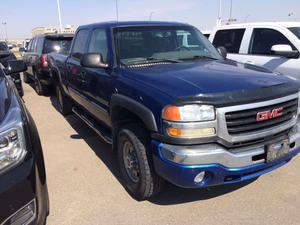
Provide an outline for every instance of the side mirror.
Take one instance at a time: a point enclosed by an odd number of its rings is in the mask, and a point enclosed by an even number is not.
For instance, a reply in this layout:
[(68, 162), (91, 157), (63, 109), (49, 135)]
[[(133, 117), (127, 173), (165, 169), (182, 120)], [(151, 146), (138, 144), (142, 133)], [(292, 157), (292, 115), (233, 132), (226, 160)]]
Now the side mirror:
[(103, 59), (101, 54), (97, 53), (85, 53), (87, 54), (83, 54), (80, 62), (82, 67), (99, 68), (108, 68), (109, 66), (108, 64), (103, 62)]
[(217, 49), (222, 57), (225, 59), (227, 58), (227, 51), (225, 47), (218, 47)]
[(26, 65), (23, 61), (24, 60), (11, 60), (7, 61), (7, 66), (4, 70), (4, 71), (6, 75), (10, 75), (15, 73), (19, 73), (27, 70), (27, 66)]
[(26, 52), (26, 49), (24, 47), (20, 47), (19, 50), (19, 52)]
[(291, 46), (290, 45), (280, 44), (281, 45), (276, 45), (272, 46), (271, 51), (272, 54), (278, 56), (280, 56), (290, 58), (298, 58), (299, 56), (299, 52), (297, 50), (293, 50)]

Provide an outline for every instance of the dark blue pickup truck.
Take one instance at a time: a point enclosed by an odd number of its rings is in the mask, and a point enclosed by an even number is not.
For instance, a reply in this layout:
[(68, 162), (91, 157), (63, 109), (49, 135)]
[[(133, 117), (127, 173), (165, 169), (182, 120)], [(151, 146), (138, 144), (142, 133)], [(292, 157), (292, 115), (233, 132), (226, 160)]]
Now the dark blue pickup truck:
[(186, 24), (169, 22), (106, 22), (78, 27), (69, 56), (53, 53), (49, 54), (49, 68), (53, 77), (56, 77), (56, 88), (61, 110), (64, 115), (74, 112), (108, 142), (112, 144), (117, 156), (125, 187), (136, 199), (146, 199), (158, 193), (161, 189), (165, 180), (182, 187), (193, 188), (233, 183), (255, 178), (280, 167), (288, 162), (299, 153), (300, 129), (298, 125), (298, 114), (299, 84), (284, 76), (273, 73), (263, 68), (228, 60), (223, 49), (217, 49), (194, 27)]

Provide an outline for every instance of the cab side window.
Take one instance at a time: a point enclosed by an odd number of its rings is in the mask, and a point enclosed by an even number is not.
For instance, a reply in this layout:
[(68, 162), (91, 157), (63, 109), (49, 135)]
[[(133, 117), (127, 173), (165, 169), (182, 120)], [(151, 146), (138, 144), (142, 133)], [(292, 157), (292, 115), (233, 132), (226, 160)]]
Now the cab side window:
[(37, 39), (37, 43), (36, 52), (40, 53), (41, 54), (42, 53), (43, 45), (43, 38), (41, 37)]
[(76, 59), (80, 60), (82, 56), (85, 52), (85, 48), (87, 41), (89, 33), (89, 30), (85, 29), (78, 31), (78, 34), (77, 32), (76, 37), (73, 48), (72, 47), (72, 52), (71, 56)]
[(92, 33), (91, 39), (88, 48), (88, 53), (100, 53), (102, 56), (103, 62), (107, 62), (108, 47), (107, 42), (107, 38), (106, 31), (103, 29), (95, 29)]
[(34, 52), (35, 51), (36, 41), (37, 38), (33, 38), (35, 39), (32, 39), (30, 43), (29, 50), (27, 51), (31, 52)]
[(267, 28), (254, 28), (249, 48), (249, 54), (262, 55), (272, 55), (271, 49), (273, 45), (283, 44), (288, 45), (290, 45), (295, 51), (295, 47), (292, 44), (283, 34), (276, 30)]
[(245, 29), (228, 29), (224, 30), (221, 30), (217, 31), (213, 41), (213, 45), (216, 47), (225, 47), (228, 53), (234, 53), (238, 54), (239, 52), (242, 41), (245, 31)]

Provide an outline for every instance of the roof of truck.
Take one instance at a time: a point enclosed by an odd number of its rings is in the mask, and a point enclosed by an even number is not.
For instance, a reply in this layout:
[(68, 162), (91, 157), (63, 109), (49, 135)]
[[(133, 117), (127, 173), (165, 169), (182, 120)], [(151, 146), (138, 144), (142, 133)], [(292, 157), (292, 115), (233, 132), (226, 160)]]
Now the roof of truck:
[(103, 22), (91, 24), (85, 25), (80, 26), (80, 28), (87, 27), (93, 27), (100, 26), (113, 27), (132, 26), (149, 26), (153, 25), (153, 26), (157, 25), (168, 26), (185, 26), (189, 24), (176, 22), (157, 21), (109, 21), (107, 22)]
[(288, 28), (293, 27), (300, 27), (300, 22), (255, 22), (251, 23), (240, 23), (225, 25), (221, 25), (223, 26), (218, 27), (218, 29), (223, 28), (234, 28), (241, 27), (258, 26), (280, 26)]
[(70, 37), (70, 38), (74, 36), (74, 34), (72, 33), (47, 33), (43, 34), (40, 34), (33, 37), (39, 37), (54, 38), (61, 38), (66, 37), (66, 38)]

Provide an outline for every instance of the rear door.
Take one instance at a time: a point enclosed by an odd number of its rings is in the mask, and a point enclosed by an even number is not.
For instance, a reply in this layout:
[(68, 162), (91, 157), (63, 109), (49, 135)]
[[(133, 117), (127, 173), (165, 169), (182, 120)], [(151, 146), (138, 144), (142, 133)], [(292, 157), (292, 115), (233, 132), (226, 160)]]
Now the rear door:
[(82, 84), (84, 80), (84, 75), (85, 71), (82, 68), (80, 64), (80, 59), (81, 61), (82, 56), (86, 51), (89, 34), (89, 29), (82, 29), (78, 31), (77, 31), (71, 51), (70, 58), (69, 56), (66, 63), (66, 67), (68, 75), (69, 90), (70, 94), (75, 101), (81, 105), (84, 106), (86, 101), (85, 100), (84, 94), (82, 92)]
[[(89, 68), (85, 67), (87, 68), (83, 68), (84, 74), (81, 91), (84, 95), (88, 102), (85, 105), (89, 111), (91, 113), (100, 121), (110, 126), (109, 111), (109, 99), (111, 95), (112, 89), (112, 76), (108, 73), (109, 69), (105, 68)], [(108, 63), (108, 52), (107, 33), (105, 28), (97, 28), (92, 30), (90, 39), (87, 50), (87, 53), (101, 53), (102, 57), (104, 63)]]
[(286, 75), (294, 76), (295, 77), (300, 78), (300, 62), (299, 58), (296, 59), (292, 58), (288, 58), (274, 55), (271, 51), (272, 46), (280, 44), (289, 45), (291, 46), (293, 50), (297, 50), (293, 43), (285, 36), (283, 32), (274, 28), (267, 28), (262, 27), (258, 28), (253, 28), (251, 37), (250, 37), (247, 51), (247, 55), (243, 56), (242, 62), (253, 64), (265, 67), (273, 71), (280, 72)]
[(33, 58), (34, 52), (36, 48), (37, 40), (37, 38), (33, 38), (30, 42), (29, 46), (26, 53), (24, 54), (23, 59), (27, 66), (27, 73), (31, 75), (33, 75)]

